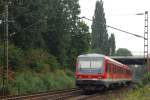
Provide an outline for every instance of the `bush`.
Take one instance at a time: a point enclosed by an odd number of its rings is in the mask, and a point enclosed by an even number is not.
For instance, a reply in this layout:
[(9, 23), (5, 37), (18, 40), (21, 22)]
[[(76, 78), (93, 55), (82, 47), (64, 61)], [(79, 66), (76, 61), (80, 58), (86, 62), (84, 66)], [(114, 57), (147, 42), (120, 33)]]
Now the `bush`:
[(41, 49), (32, 49), (34, 48), (27, 50), (26, 55), (26, 61), (27, 65), (36, 71), (38, 71), (38, 72), (42, 70), (45, 64), (48, 64), (51, 70), (52, 69), (53, 70), (58, 68), (60, 66), (56, 59), (53, 55), (51, 55), (47, 52)]
[(46, 87), (43, 82), (38, 75), (37, 75), (33, 72), (31, 72), (27, 71), (29, 72), (17, 73), (16, 75), (13, 84), (11, 82), (11, 91), (16, 94), (22, 94), (36, 92), (45, 91), (46, 89)]
[(12, 95), (13, 94), (27, 94), (35, 92), (39, 92), (43, 91), (52, 90), (60, 89), (71, 88), (75, 87), (74, 80), (74, 78), (67, 75), (62, 71), (60, 70), (58, 70), (52, 73), (44, 73), (46, 74), (39, 73), (41, 74), (28, 70), (21, 72), (16, 72), (15, 75), (14, 81), (11, 81), (9, 85), (9, 89)]
[[(19, 67), (25, 65), (23, 64), (24, 60), (24, 52), (19, 48), (11, 44), (9, 44), (9, 50), (8, 51), (9, 55), (8, 53), (9, 57), (8, 55), (9, 59), (8, 57), (9, 61), (9, 66), (13, 68), (13, 69), (17, 69)], [(0, 63), (3, 64), (4, 60), (4, 47), (1, 43), (0, 48), (0, 53), (1, 61), (0, 59), (1, 62)]]
[(24, 62), (25, 58), (24, 60), (24, 54), (23, 50), (19, 48), (14, 46), (15, 45), (9, 45), (9, 63), (11, 67), (12, 65), (13, 69), (16, 69), (20, 67), (26, 65), (24, 64), (25, 60)]
[(67, 75), (62, 71), (60, 70), (56, 70), (58, 71), (54, 71), (56, 72), (51, 74), (49, 73), (45, 74), (42, 78), (45, 84), (48, 89), (58, 89), (71, 88), (75, 86), (74, 82), (74, 78)]
[(142, 81), (145, 86), (146, 84), (150, 85), (150, 73), (146, 73), (143, 78)]

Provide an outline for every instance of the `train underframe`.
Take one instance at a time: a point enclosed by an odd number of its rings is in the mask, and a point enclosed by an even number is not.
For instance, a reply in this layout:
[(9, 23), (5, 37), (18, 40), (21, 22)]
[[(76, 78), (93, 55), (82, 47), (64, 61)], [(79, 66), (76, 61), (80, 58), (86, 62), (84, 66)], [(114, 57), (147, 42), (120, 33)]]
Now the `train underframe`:
[(97, 80), (76, 80), (76, 86), (81, 89), (85, 91), (90, 91), (101, 90), (105, 89), (119, 86), (128, 85), (131, 83), (131, 80), (127, 80), (117, 81), (111, 81)]

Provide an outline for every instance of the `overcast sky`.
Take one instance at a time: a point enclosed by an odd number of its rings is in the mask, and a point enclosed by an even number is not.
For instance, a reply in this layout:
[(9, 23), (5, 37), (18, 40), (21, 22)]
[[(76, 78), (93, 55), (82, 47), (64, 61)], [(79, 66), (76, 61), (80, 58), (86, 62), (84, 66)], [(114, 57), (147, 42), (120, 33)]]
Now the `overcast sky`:
[[(104, 9), (106, 21), (106, 24), (114, 27), (119, 28), (126, 31), (143, 36), (144, 36), (144, 15), (139, 15), (141, 16), (136, 15), (136, 13), (144, 13), (145, 11), (149, 11), (150, 13), (150, 0), (103, 0), (104, 4)], [(112, 33), (116, 34), (115, 35), (116, 41), (116, 48), (126, 48), (133, 52), (137, 54), (137, 53), (142, 52), (139, 54), (143, 54), (144, 45), (144, 41), (142, 38), (138, 38), (134, 36), (118, 31), (117, 31), (113, 29), (107, 28), (109, 34)], [(81, 13), (80, 16), (84, 16), (90, 19), (92, 19), (92, 17), (94, 14), (96, 0), (79, 0), (80, 5), (81, 9)], [(90, 28), (91, 26), (91, 22), (84, 20), (89, 26)], [(150, 38), (150, 35), (149, 36)]]

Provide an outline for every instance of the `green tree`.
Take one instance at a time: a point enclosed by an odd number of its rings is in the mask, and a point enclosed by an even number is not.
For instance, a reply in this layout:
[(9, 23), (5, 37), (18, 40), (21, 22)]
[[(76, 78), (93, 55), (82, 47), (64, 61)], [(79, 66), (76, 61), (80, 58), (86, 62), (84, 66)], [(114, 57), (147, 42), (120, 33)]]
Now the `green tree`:
[[(3, 21), (4, 17), (3, 19), (4, 15), (3, 17), (4, 13), (4, 1), (2, 0), (0, 0), (0, 20)], [(1, 43), (3, 39), (4, 27), (3, 23), (0, 23), (0, 41)]]
[(75, 33), (76, 24), (78, 20), (78, 17), (79, 13), (80, 13), (78, 0), (48, 0), (48, 5), (47, 5), (49, 9), (47, 10), (48, 18), (47, 23), (48, 27), (47, 31), (44, 36), (46, 41), (46, 45), (50, 53), (56, 56), (58, 60), (62, 65), (66, 65), (67, 61), (67, 59), (69, 59), (67, 55), (69, 51), (68, 51), (71, 44), (70, 45), (71, 39), (71, 35)]
[(92, 30), (92, 48), (93, 52), (99, 53), (107, 55), (109, 54), (108, 38), (108, 35), (106, 27), (106, 22), (104, 10), (103, 5), (103, 1), (101, 0), (96, 2), (95, 13), (93, 17)]
[(13, 0), (12, 3), (12, 4), (9, 8), (9, 15), (10, 19), (14, 20), (14, 23), (10, 23), (9, 28), (10, 28), (9, 33), (11, 33), (15, 32), (16, 34), (11, 37), (10, 39), (15, 45), (24, 49), (31, 48), (43, 48), (44, 46), (44, 40), (42, 34), (45, 30), (45, 20), (44, 7), (43, 2), (46, 0), (35, 0), (23, 0), (19, 1), (17, 0)]
[(72, 35), (71, 40), (71, 44), (69, 53), (70, 57), (69, 58), (70, 66), (74, 66), (76, 62), (76, 59), (78, 55), (83, 54), (89, 52), (90, 48), (90, 42), (91, 38), (90, 35), (89, 28), (83, 21), (79, 21), (77, 24), (76, 31), (76, 33)]
[[(80, 54), (89, 50), (89, 39), (90, 37), (89, 30), (86, 24), (82, 22), (80, 22), (78, 16), (80, 12), (79, 0), (27, 0), (13, 0), (10, 7), (9, 8), (9, 19), (13, 20), (14, 22), (9, 24), (9, 33), (15, 33), (13, 32), (17, 33), (15, 34), (9, 38), (11, 43), (14, 43), (14, 45), (24, 50), (26, 50), (32, 48), (44, 49), (45, 50), (49, 53), (55, 56), (59, 63), (64, 66), (68, 63), (70, 63), (70, 57), (75, 57), (73, 52), (76, 52), (76, 55)], [(76, 36), (77, 34), (81, 34), (81, 39), (75, 39), (71, 36)], [(2, 6), (4, 6), (3, 3)]]
[(116, 52), (116, 54), (114, 55), (119, 56), (132, 56), (131, 50), (130, 52), (128, 49), (124, 48), (119, 48)]
[(110, 38), (109, 36), (109, 49), (110, 55), (115, 55), (115, 51), (116, 47), (115, 42), (115, 38), (114, 34), (111, 34)]

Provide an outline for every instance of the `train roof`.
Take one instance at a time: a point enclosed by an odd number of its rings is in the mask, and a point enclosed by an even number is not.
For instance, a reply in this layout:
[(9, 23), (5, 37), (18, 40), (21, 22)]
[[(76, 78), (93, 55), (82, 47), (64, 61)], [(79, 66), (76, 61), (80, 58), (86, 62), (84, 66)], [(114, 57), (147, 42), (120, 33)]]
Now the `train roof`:
[(102, 54), (92, 53), (88, 54), (79, 55), (78, 58), (90, 57), (103, 58), (104, 58), (117, 64), (122, 65), (124, 66), (122, 67), (129, 69), (128, 66), (121, 63), (113, 59), (112, 59), (109, 57)]
[(77, 56), (80, 58), (81, 57), (102, 57), (100, 58), (105, 57), (105, 55), (93, 53), (89, 54), (85, 54)]

